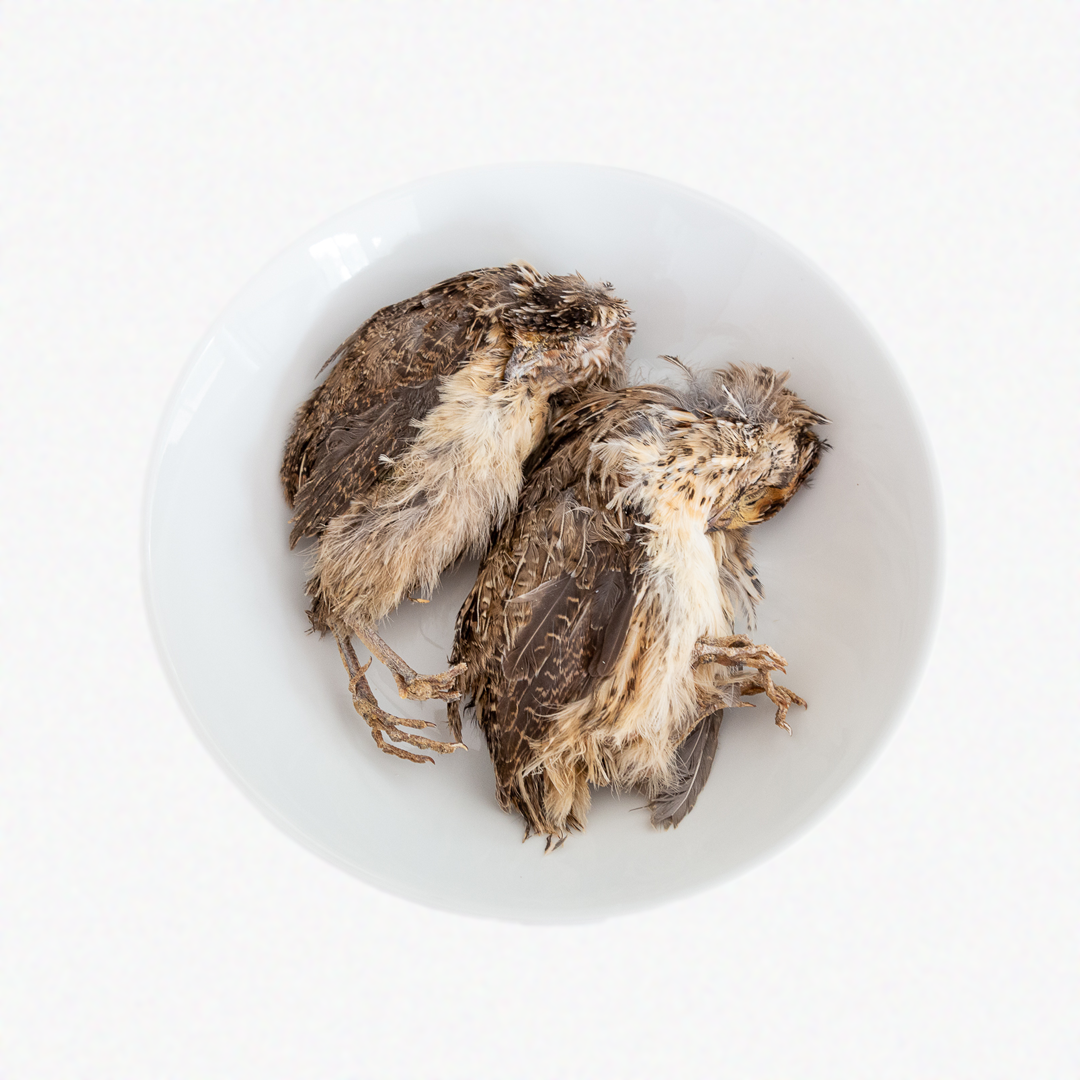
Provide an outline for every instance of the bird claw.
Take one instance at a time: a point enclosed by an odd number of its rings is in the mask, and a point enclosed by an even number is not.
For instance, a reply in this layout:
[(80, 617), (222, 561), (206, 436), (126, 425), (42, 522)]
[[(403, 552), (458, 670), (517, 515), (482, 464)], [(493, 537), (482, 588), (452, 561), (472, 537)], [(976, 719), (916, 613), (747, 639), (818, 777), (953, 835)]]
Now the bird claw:
[[(468, 748), (459, 741), (448, 743), (403, 731), (398, 725), (421, 726), (412, 722), (395, 717), (378, 710), (381, 715), (376, 721), (366, 714), (365, 718), (371, 728), (372, 737), (379, 749), (388, 754), (418, 763), (434, 763), (434, 759), (425, 755), (416, 754), (387, 742), (387, 738), (426, 750), (444, 754)], [(435, 725), (422, 721), (423, 727), (434, 727)]]
[(467, 664), (459, 663), (445, 671), (434, 675), (423, 676), (414, 673), (411, 677), (394, 673), (401, 698), (416, 700), (440, 699), (446, 701), (459, 701), (462, 695), (457, 688), (460, 676), (467, 668)]
[(764, 693), (776, 707), (775, 723), (792, 735), (792, 730), (786, 719), (789, 708), (794, 704), (807, 708), (807, 702), (788, 688), (774, 683), (768, 671), (759, 671), (740, 686), (740, 693), (745, 696)]
[[(372, 661), (360, 666), (348, 635), (336, 634), (340, 654), (349, 676), (349, 686), (355, 711), (369, 724), (373, 738), (380, 750), (391, 755), (417, 763), (434, 762), (433, 758), (406, 750), (392, 744), (387, 739), (439, 753), (450, 753), (467, 747), (459, 741), (447, 743), (403, 731), (402, 727), (423, 730), (437, 726), (427, 720), (415, 720), (393, 716), (380, 707), (366, 679), (366, 672)], [(449, 676), (457, 677), (458, 672), (453, 669), (442, 676), (428, 677), (434, 681)], [(415, 679), (421, 679), (399, 660), (398, 664)], [(400, 687), (402, 683), (401, 675), (394, 673)]]
[(702, 638), (694, 646), (691, 662), (694, 667), (709, 663), (733, 667), (744, 664), (762, 671), (771, 670), (785, 670), (786, 660), (767, 645), (756, 644), (746, 635), (734, 635), (716, 639)]
[(702, 638), (694, 645), (691, 662), (695, 667), (708, 663), (718, 664), (732, 668), (739, 668), (743, 665), (755, 670), (751, 672), (734, 671), (724, 679), (720, 699), (725, 691), (743, 696), (764, 693), (776, 706), (775, 723), (792, 735), (792, 730), (785, 717), (792, 705), (806, 706), (805, 700), (787, 688), (774, 683), (770, 672), (786, 670), (786, 660), (767, 645), (756, 644), (746, 635), (733, 635), (716, 639)]
[(354, 707), (369, 725), (375, 744), (385, 753), (418, 763), (434, 762), (433, 758), (408, 751), (392, 744), (387, 739), (439, 753), (451, 753), (459, 749), (468, 749), (461, 741), (449, 743), (414, 734), (401, 728), (423, 729), (434, 728), (436, 724), (423, 720), (414, 720), (390, 715), (380, 708), (369, 691), (355, 684), (352, 688)]
[(389, 724), (386, 728), (372, 726), (372, 736), (380, 750), (393, 756), (417, 763), (434, 763), (434, 759), (428, 756), (413, 753), (386, 741), (386, 736), (401, 741), (405, 741), (412, 745), (442, 753), (448, 753), (460, 749), (468, 749), (462, 742), (444, 743), (420, 737), (412, 736)]

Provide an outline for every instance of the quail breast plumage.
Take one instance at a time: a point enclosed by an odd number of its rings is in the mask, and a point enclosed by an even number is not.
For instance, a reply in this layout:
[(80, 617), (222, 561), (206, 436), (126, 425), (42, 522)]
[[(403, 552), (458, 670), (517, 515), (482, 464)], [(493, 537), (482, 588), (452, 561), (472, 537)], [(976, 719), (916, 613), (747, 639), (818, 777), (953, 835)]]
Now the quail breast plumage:
[[(658, 385), (594, 391), (564, 411), (534, 459), (518, 510), (493, 543), (458, 617), (452, 660), (465, 666), (460, 685), (472, 705), (493, 759), (499, 802), (552, 844), (586, 823), (591, 784), (638, 788), (648, 794), (654, 825), (677, 825), (692, 807), (712, 765), (723, 708), (739, 705), (744, 697), (763, 692), (776, 704), (776, 721), (785, 727), (788, 707), (803, 700), (771, 679), (786, 663), (773, 650), (733, 631), (740, 611), (751, 617), (761, 589), (751, 559), (749, 529), (779, 511), (814, 471), (824, 445), (811, 429), (825, 420), (785, 386), (786, 376), (764, 367), (734, 365), (676, 389)], [(460, 736), (461, 712), (457, 701), (448, 704), (451, 730)]]
[(330, 358), (328, 376), (296, 413), (280, 475), (293, 516), (291, 543), (315, 537), (313, 569), (307, 586), (313, 628), (334, 634), (349, 677), (354, 706), (370, 726), (377, 745), (386, 752), (413, 761), (431, 761), (388, 740), (442, 753), (460, 747), (401, 729), (433, 726), (392, 716), (379, 708), (351, 643), (355, 636), (392, 671), (402, 697), (454, 699), (458, 668), (430, 676), (419, 675), (380, 638), (376, 624), (406, 598), (433, 590), (443, 569), (465, 554), (479, 554), (515, 507), (523, 481), (522, 465), (544, 436), (554, 400), (568, 402), (587, 388), (620, 386), (624, 380), (625, 351), (634, 328), (628, 308), (606, 285), (591, 285), (578, 275), (543, 275), (524, 263), (466, 272), (373, 314)]

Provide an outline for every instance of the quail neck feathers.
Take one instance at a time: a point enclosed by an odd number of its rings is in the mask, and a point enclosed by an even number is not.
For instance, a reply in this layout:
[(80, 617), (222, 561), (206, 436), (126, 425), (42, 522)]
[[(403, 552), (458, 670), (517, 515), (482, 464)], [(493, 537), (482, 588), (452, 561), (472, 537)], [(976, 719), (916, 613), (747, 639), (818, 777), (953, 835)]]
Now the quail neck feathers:
[[(695, 803), (716, 751), (721, 711), (758, 692), (768, 695), (784, 728), (788, 707), (803, 700), (771, 679), (786, 662), (772, 650), (733, 632), (738, 614), (751, 617), (761, 589), (750, 557), (749, 528), (779, 512), (816, 467), (823, 445), (810, 428), (825, 421), (785, 386), (785, 376), (763, 367), (733, 366), (678, 390), (658, 385), (597, 390), (566, 407), (534, 460), (515, 515), (501, 530), (458, 617), (452, 661), (464, 666), (461, 685), (473, 706), (493, 759), (499, 803), (521, 815), (530, 832), (560, 844), (569, 830), (585, 826), (592, 784), (639, 788), (648, 795), (655, 825), (677, 825)], [(451, 730), (460, 737), (460, 709), (457, 701), (448, 704)]]
[(455, 699), (458, 668), (427, 677), (418, 674), (380, 639), (375, 624), (406, 598), (433, 589), (444, 569), (464, 554), (479, 554), (513, 512), (523, 481), (523, 464), (543, 437), (555, 402), (571, 402), (586, 389), (623, 384), (626, 347), (635, 328), (625, 304), (605, 285), (591, 285), (578, 275), (543, 275), (524, 263), (466, 272), (375, 313), (329, 358), (326, 378), (296, 413), (280, 475), (293, 516), (291, 543), (314, 537), (313, 568), (307, 587), (313, 628), (333, 634), (348, 674), (353, 701), (383, 751), (415, 762), (433, 760), (388, 741), (443, 753), (460, 747), (401, 729), (433, 726), (390, 716), (377, 705), (352, 645), (355, 636), (392, 671), (402, 697)]

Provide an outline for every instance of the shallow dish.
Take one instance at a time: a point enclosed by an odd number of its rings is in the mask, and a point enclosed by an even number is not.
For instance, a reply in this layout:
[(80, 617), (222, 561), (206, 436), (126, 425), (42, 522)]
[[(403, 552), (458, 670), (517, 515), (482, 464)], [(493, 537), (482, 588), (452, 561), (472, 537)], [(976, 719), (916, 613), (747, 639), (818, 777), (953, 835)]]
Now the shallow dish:
[[(529, 921), (577, 921), (638, 909), (720, 882), (770, 854), (817, 819), (871, 762), (901, 715), (914, 688), (931, 633), (941, 575), (940, 510), (928, 448), (908, 393), (879, 339), (832, 282), (780, 238), (743, 215), (701, 194), (648, 176), (594, 166), (493, 166), (440, 176), (371, 199), (326, 222), (272, 261), (235, 299), (197, 349), (165, 413), (151, 464), (144, 550), (149, 607), (162, 661), (195, 728), (223, 766), (271, 818), (309, 847), (373, 885), (442, 909)], [(336, 345), (376, 309), (461, 271), (525, 258), (544, 272), (579, 271), (591, 280), (609, 280), (632, 307), (639, 327), (630, 351), (637, 381), (674, 375), (658, 354), (675, 354), (698, 368), (742, 359), (791, 370), (791, 387), (832, 419), (831, 444), (812, 486), (755, 534), (759, 569), (766, 592), (755, 637), (788, 657), (787, 684), (810, 701), (808, 711), (792, 710), (792, 738), (773, 725), (771, 707), (735, 710), (725, 716), (713, 774), (692, 815), (675, 831), (654, 832), (636, 794), (597, 793), (587, 830), (547, 857), (539, 840), (521, 845), (522, 824), (498, 809), (489, 759), (477, 728), (465, 728), (470, 749), (420, 767), (382, 755), (353, 711), (334, 643), (306, 633), (303, 557), (287, 549), (288, 515), (276, 474), (290, 419)], [(451, 644), (454, 618), (476, 571), (473, 563), (446, 575), (431, 605), (406, 605), (385, 624), (385, 637), (420, 670), (442, 670)], [(443, 705), (400, 701), (388, 674), (376, 664), (369, 673), (375, 692), (392, 712), (446, 722)]]

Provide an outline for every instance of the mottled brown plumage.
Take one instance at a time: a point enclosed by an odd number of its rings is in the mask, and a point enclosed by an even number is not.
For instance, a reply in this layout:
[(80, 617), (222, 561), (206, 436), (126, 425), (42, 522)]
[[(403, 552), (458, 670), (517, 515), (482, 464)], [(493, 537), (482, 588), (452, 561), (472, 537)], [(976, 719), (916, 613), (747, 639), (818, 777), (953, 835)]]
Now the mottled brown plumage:
[[(569, 829), (584, 827), (591, 785), (638, 786), (650, 796), (654, 824), (675, 825), (689, 812), (707, 776), (717, 744), (721, 711), (753, 693), (766, 693), (777, 706), (776, 722), (786, 727), (787, 708), (802, 700), (771, 680), (786, 662), (769, 648), (732, 633), (738, 612), (750, 617), (760, 592), (748, 541), (748, 527), (777, 513), (815, 468), (823, 445), (809, 428), (824, 421), (783, 385), (786, 377), (766, 368), (733, 366), (680, 390), (649, 385), (592, 393), (565, 411), (537, 456), (514, 519), (504, 527), (483, 563), (476, 583), (460, 611), (452, 660), (467, 665), (461, 681), (490, 747), (500, 804), (523, 815), (527, 830), (561, 841)], [(459, 705), (449, 704), (450, 728), (460, 736)]]
[(627, 307), (604, 286), (591, 286), (578, 275), (546, 276), (523, 264), (467, 272), (375, 313), (330, 357), (328, 376), (296, 414), (280, 474), (293, 514), (291, 544), (309, 535), (317, 539), (309, 587), (312, 626), (334, 634), (349, 676), (354, 703), (383, 751), (414, 761), (433, 760), (392, 745), (386, 738), (442, 753), (459, 747), (400, 730), (399, 724), (421, 728), (433, 725), (391, 717), (377, 706), (350, 640), (356, 635), (393, 673), (403, 697), (454, 699), (457, 670), (420, 677), (380, 639), (375, 625), (405, 598), (433, 589), (442, 571), (464, 553), (478, 554), (515, 506), (523, 479), (522, 464), (545, 434), (553, 399), (570, 400), (585, 387), (622, 385), (626, 346), (634, 329)]

